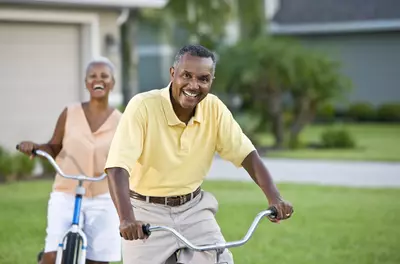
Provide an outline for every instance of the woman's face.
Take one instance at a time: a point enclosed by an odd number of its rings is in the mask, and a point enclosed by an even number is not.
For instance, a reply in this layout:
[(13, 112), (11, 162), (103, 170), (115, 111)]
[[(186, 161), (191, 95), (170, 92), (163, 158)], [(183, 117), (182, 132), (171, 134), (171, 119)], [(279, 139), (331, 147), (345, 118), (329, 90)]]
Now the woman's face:
[(93, 65), (88, 69), (85, 81), (86, 87), (90, 94), (91, 98), (102, 99), (100, 98), (108, 97), (109, 93), (114, 87), (115, 82), (110, 68), (109, 66), (103, 63), (98, 63)]

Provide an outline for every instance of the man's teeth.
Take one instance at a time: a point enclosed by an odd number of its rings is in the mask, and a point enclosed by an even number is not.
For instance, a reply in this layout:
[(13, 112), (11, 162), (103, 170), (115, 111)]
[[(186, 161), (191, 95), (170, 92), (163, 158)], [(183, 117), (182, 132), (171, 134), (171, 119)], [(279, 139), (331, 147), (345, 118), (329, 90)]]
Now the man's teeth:
[(104, 89), (104, 86), (102, 85), (95, 85), (94, 87), (95, 91), (97, 89)]
[(187, 96), (191, 97), (195, 97), (199, 94), (196, 93), (193, 93), (188, 91), (183, 91), (183, 93)]

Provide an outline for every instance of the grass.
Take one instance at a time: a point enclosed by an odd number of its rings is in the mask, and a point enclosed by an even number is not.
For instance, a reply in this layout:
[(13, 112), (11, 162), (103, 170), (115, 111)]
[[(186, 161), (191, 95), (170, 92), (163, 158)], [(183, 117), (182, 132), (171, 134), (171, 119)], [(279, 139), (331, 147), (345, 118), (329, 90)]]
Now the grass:
[[(400, 244), (400, 191), (395, 189), (360, 189), (295, 185), (278, 185), (285, 198), (293, 202), (295, 209), (294, 217), (288, 221), (277, 224), (270, 223), (266, 220), (260, 224), (251, 240), (244, 247), (232, 249), (236, 264), (258, 264), (271, 262), (277, 264), (340, 264), (344, 263), (361, 264), (389, 264), (400, 263), (400, 252), (398, 248)], [(42, 248), (45, 231), (45, 219), (48, 195), (51, 188), (51, 181), (34, 181), (4, 185), (0, 186), (0, 223), (2, 227), (0, 234), (0, 264), (28, 263), (35, 263), (36, 253)], [(228, 241), (242, 238), (258, 212), (266, 208), (265, 197), (254, 184), (230, 182), (206, 182), (203, 187), (214, 194), (221, 203), (217, 218)]]
[[(323, 159), (369, 161), (387, 161), (391, 162), (400, 161), (400, 124), (343, 124), (343, 127), (349, 131), (356, 140), (357, 146), (356, 148), (347, 150), (341, 149), (332, 150), (322, 149), (304, 149), (281, 151), (271, 152), (266, 155), (269, 157), (290, 158), (303, 159)], [(322, 132), (330, 126), (328, 125), (313, 125), (305, 128), (301, 135), (301, 142), (320, 142), (320, 137)], [(271, 145), (273, 140), (270, 134), (262, 136), (262, 143), (265, 144)]]

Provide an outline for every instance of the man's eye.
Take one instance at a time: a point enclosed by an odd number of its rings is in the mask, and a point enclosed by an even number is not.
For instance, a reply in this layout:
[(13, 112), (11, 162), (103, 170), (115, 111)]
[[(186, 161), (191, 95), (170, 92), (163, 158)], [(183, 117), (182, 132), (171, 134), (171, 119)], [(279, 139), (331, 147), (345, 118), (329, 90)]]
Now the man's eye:
[(188, 73), (184, 73), (183, 77), (186, 78), (190, 78), (190, 75)]

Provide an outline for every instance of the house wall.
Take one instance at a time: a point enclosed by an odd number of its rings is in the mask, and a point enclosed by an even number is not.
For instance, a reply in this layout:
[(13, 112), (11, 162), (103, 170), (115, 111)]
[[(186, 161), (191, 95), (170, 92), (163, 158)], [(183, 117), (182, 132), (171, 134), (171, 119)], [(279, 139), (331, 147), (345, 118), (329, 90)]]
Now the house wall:
[(353, 83), (353, 90), (349, 96), (349, 101), (368, 101), (376, 105), (387, 102), (400, 101), (400, 32), (387, 32), (385, 33), (364, 33), (340, 34), (330, 35), (332, 34), (302, 36), (298, 38), (306, 47), (320, 51), (342, 62), (343, 73), (350, 77)]
[(0, 88), (0, 110), (3, 114), (0, 118), (2, 126), (0, 133), (0, 146), (15, 150), (15, 145), (22, 140), (30, 140), (41, 143), (46, 142), (51, 138), (57, 119), (63, 108), (70, 103), (87, 100), (89, 96), (84, 84), (85, 69), (88, 61), (94, 56), (102, 55), (108, 57), (115, 65), (117, 70), (116, 79), (116, 86), (110, 99), (112, 105), (118, 105), (121, 86), (120, 81), (120, 58), (118, 49), (108, 50), (105, 41), (105, 37), (108, 33), (119, 43), (119, 31), (116, 21), (119, 13), (115, 11), (42, 7), (42, 8), (17, 5), (0, 5), (0, 79), (3, 84)]
[[(107, 34), (111, 35), (115, 40), (117, 45), (119, 44), (120, 38), (119, 28), (116, 22), (117, 19), (120, 14), (120, 10), (87, 8), (76, 8), (52, 6), (47, 6), (39, 5), (41, 6), (24, 5), (20, 4), (16, 5), (6, 4), (0, 4), (0, 9), (5, 11), (10, 10), (38, 11), (57, 12), (70, 12), (76, 14), (95, 14), (98, 16), (99, 24), (99, 39), (97, 39), (100, 48), (99, 55), (107, 57), (112, 61), (116, 68), (116, 85), (114, 90), (110, 97), (110, 102), (114, 105), (118, 105), (122, 102), (121, 87), (121, 61), (119, 53), (119, 48), (108, 51), (106, 47), (105, 38)], [(82, 46), (82, 53), (86, 53), (88, 59), (91, 59), (90, 51), (89, 46)], [(80, 71), (83, 77), (86, 64), (83, 62), (80, 66)], [(82, 78), (81, 85), (78, 89), (84, 89), (84, 81)], [(84, 99), (88, 99), (87, 93), (83, 93)], [(85, 54), (81, 55), (85, 57)]]

